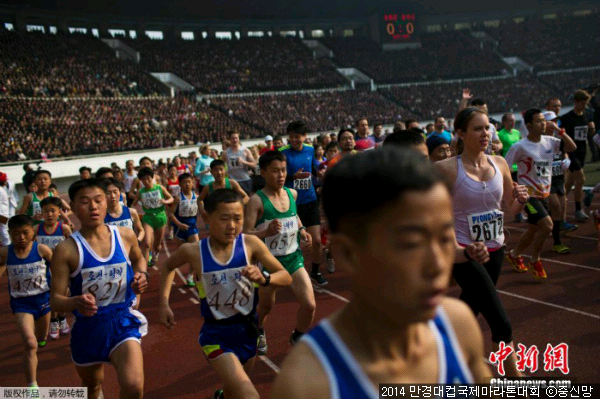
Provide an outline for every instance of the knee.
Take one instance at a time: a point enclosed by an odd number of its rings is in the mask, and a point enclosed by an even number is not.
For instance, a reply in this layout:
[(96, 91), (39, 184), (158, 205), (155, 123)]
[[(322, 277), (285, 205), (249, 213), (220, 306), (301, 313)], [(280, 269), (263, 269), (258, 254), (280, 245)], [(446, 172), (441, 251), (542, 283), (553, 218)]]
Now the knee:
[(101, 382), (99, 382), (91, 385), (87, 385), (88, 393), (88, 397), (91, 399), (96, 399), (101, 398), (103, 397), (102, 392), (102, 387)]
[(128, 380), (123, 383), (120, 388), (127, 398), (143, 398), (143, 387), (144, 383), (143, 376), (135, 376), (137, 377), (128, 378)]
[(300, 310), (305, 313), (314, 315), (316, 308), (316, 303), (314, 299), (308, 299), (308, 298), (300, 302)]
[(30, 336), (25, 339), (24, 346), (24, 351), (27, 352), (33, 352), (37, 351), (38, 345), (38, 344), (37, 340), (35, 336)]
[(265, 301), (260, 300), (258, 305), (259, 313), (264, 316), (268, 315), (272, 310), (273, 306), (273, 302), (270, 300), (263, 300)]

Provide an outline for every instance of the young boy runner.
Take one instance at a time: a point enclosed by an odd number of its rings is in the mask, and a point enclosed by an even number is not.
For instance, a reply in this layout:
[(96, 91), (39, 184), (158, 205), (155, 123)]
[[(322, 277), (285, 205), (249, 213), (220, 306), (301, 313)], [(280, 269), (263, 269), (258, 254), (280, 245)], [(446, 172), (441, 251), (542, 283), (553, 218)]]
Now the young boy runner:
[[(39, 224), (37, 228), (36, 241), (47, 246), (52, 250), (61, 242), (70, 236), (72, 232), (70, 226), (64, 224), (58, 220), (62, 203), (61, 199), (56, 197), (46, 197), (40, 203), (44, 222)], [(65, 313), (58, 314), (52, 310), (51, 315), (49, 337), (55, 340), (61, 335), (69, 334), (70, 330)]]
[[(264, 240), (270, 251), (283, 266), (292, 277), (291, 288), (300, 306), (297, 312), (295, 329), (290, 338), (290, 343), (295, 344), (298, 340), (308, 329), (312, 323), (315, 311), (315, 300), (310, 278), (304, 267), (304, 259), (300, 245), (300, 238), (307, 247), (311, 245), (311, 238), (297, 215), (295, 200), (297, 196), (297, 191), (284, 186), (287, 173), (286, 158), (280, 151), (268, 151), (259, 158), (259, 163), (261, 174), (265, 179), (266, 185), (253, 196), (247, 206), (244, 227), (245, 234), (253, 234)], [(271, 287), (259, 288), (258, 324), (259, 333), (258, 353), (262, 355), (266, 354), (267, 346), (264, 325), (265, 318), (270, 312), (275, 302), (276, 289)]]
[[(171, 221), (175, 237), (177, 238), (178, 246), (186, 242), (194, 243), (199, 241), (197, 223), (198, 207), (198, 203), (196, 195), (194, 191), (194, 179), (192, 175), (188, 173), (183, 173), (178, 178), (181, 191), (174, 197), (174, 201), (168, 209), (168, 216)], [(190, 267), (187, 277), (187, 285), (192, 287), (196, 286), (193, 273)]]
[[(169, 297), (176, 268), (188, 263), (199, 277), (201, 308), (204, 323), (200, 332), (199, 342), (210, 365), (224, 383), (223, 390), (215, 392), (215, 397), (254, 399), (259, 397), (248, 375), (254, 364), (257, 346), (256, 310), (258, 285), (280, 287), (291, 284), (291, 278), (261, 240), (252, 235), (241, 234), (244, 221), (244, 208), (241, 195), (231, 189), (219, 189), (206, 198), (210, 236), (197, 243), (186, 243), (179, 247), (161, 267), (159, 319), (168, 329), (175, 325), (173, 313), (169, 306)], [(258, 260), (269, 274), (263, 274), (255, 264)]]
[(324, 208), (331, 231), (330, 247), (336, 263), (349, 271), (351, 280), (350, 302), (342, 309), (326, 319), (304, 336), (287, 357), (271, 391), (271, 398), (293, 399), (300, 398), (379, 398), (378, 384), (386, 383), (423, 384), (450, 384), (489, 383), (490, 372), (484, 362), (482, 335), (476, 320), (467, 306), (456, 299), (443, 297), (449, 282), (456, 249), (453, 227), (453, 214), (450, 194), (432, 166), (413, 150), (386, 146), (343, 159), (326, 174), (322, 195)]
[[(142, 221), (145, 233), (144, 242), (144, 254), (150, 265), (155, 264), (159, 254), (161, 242), (167, 223), (167, 217), (165, 207), (173, 202), (173, 198), (167, 190), (161, 185), (154, 183), (154, 172), (149, 167), (143, 167), (138, 173), (138, 177), (143, 184), (132, 204), (132, 209), (136, 205), (138, 201), (141, 201), (144, 213)], [(149, 258), (149, 252), (152, 248), (153, 253), (153, 257)]]
[[(88, 388), (89, 399), (102, 399), (103, 363), (111, 362), (116, 370), (120, 387), (120, 398), (142, 398), (144, 381), (143, 362), (140, 340), (147, 332), (147, 322), (144, 316), (136, 310), (131, 309), (136, 293), (142, 293), (147, 287), (146, 265), (134, 232), (126, 228), (104, 225), (107, 210), (106, 189), (105, 183), (97, 179), (88, 179), (74, 182), (69, 189), (72, 208), (81, 223), (81, 229), (73, 233), (71, 237), (58, 245), (52, 260), (53, 275), (51, 301), (52, 309), (73, 312), (76, 319), (71, 334), (71, 352), (73, 361), (84, 386)], [(63, 295), (70, 283), (71, 297)]]
[[(168, 168), (168, 175), (166, 179), (163, 179), (163, 186), (165, 186), (171, 195), (175, 198), (179, 196), (181, 189), (178, 178), (178, 169), (175, 164), (171, 164)], [(173, 238), (173, 226), (168, 226), (168, 233), (167, 238), (172, 241)]]
[(526, 186), (530, 197), (525, 207), (528, 218), (529, 227), (521, 236), (518, 243), (506, 256), (517, 272), (526, 272), (529, 268), (524, 263), (521, 255), (526, 248), (533, 244), (533, 253), (529, 265), (534, 276), (539, 279), (546, 279), (547, 275), (541, 263), (540, 256), (544, 241), (553, 228), (553, 223), (548, 212), (548, 199), (551, 190), (552, 168), (554, 157), (560, 153), (561, 139), (564, 146), (564, 151), (568, 153), (577, 150), (574, 142), (564, 131), (560, 131), (560, 139), (545, 135), (546, 121), (541, 109), (531, 108), (523, 114), (524, 121), (528, 130), (528, 137), (514, 144), (506, 155), (506, 160), (509, 165), (516, 163), (518, 167), (518, 183)]
[(115, 178), (106, 179), (107, 199), (107, 212), (104, 220), (105, 224), (120, 227), (126, 227), (135, 231), (137, 235), (138, 242), (142, 242), (145, 235), (145, 232), (138, 213), (135, 209), (124, 206), (122, 204), (119, 200), (123, 191), (123, 186)]
[(133, 201), (133, 197), (129, 193), (131, 189), (133, 183), (137, 176), (133, 160), (126, 160), (126, 169), (124, 173), (124, 192), (127, 193), (127, 206), (130, 206)]
[[(22, 206), (18, 213), (21, 214), (25, 214), (33, 218), (36, 225), (42, 222), (42, 211), (40, 205), (40, 201), (47, 197), (51, 197), (54, 196), (50, 190), (50, 185), (52, 184), (51, 173), (46, 170), (39, 170), (35, 172), (35, 184), (37, 191), (28, 193), (24, 198)], [(70, 224), (68, 217), (61, 213), (61, 218), (65, 221)], [(69, 209), (69, 205), (64, 201), (61, 200), (65, 209)]]
[(50, 306), (49, 302), (50, 292), (50, 271), (46, 263), (51, 261), (52, 250), (46, 246), (35, 241), (35, 232), (34, 221), (31, 217), (24, 215), (16, 215), (9, 219), (8, 226), (11, 244), (0, 248), (0, 278), (8, 270), (10, 302), (11, 309), (15, 317), (19, 332), (24, 343), (23, 366), (27, 384), (31, 387), (37, 387), (37, 348), (45, 346), (48, 333), (50, 317)]
[(221, 189), (231, 189), (241, 194), (242, 196), (244, 205), (249, 201), (249, 197), (239, 184), (237, 181), (230, 179), (226, 177), (225, 162), (221, 160), (215, 160), (210, 163), (210, 168), (214, 181), (204, 186), (198, 197), (199, 210), (206, 222), (206, 216), (207, 216), (204, 210), (203, 202), (207, 196), (216, 190)]

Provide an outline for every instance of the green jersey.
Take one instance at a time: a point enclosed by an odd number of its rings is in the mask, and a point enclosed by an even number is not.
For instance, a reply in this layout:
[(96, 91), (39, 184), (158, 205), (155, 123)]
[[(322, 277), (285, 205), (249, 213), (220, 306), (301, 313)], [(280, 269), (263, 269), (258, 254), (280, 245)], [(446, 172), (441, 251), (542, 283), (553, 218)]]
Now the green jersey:
[[(502, 156), (505, 157), (512, 145), (521, 140), (521, 134), (518, 130), (514, 129), (507, 131), (506, 129), (502, 129), (497, 132), (499, 138), (503, 145)], [(518, 166), (514, 163), (512, 166), (512, 170), (516, 171)]]
[[(215, 191), (214, 186), (214, 182), (210, 182), (208, 185), (209, 194)], [(231, 186), (229, 178), (226, 177), (225, 180), (225, 189), (231, 189)]]
[(162, 191), (162, 186), (155, 184), (152, 188), (148, 189), (146, 187), (142, 187), (139, 191), (139, 194), (143, 209), (145, 214), (151, 214), (155, 215), (165, 211), (165, 207), (162, 201), (164, 198)]
[[(33, 193), (32, 191), (32, 199), (27, 209), (26, 214), (31, 217), (42, 214), (42, 212), (40, 204), (41, 200), (34, 191)], [(48, 191), (48, 197), (53, 197), (53, 196), (52, 192)], [(42, 222), (42, 220), (35, 220), (35, 224), (38, 224)]]

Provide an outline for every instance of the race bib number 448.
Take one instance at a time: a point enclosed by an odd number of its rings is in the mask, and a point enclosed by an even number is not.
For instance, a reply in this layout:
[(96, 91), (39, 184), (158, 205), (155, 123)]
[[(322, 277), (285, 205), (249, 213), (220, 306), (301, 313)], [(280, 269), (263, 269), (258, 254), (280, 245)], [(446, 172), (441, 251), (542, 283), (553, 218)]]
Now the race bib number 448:
[(474, 241), (494, 241), (503, 236), (503, 212), (499, 210), (493, 210), (486, 212), (468, 215), (468, 221), (471, 239)]

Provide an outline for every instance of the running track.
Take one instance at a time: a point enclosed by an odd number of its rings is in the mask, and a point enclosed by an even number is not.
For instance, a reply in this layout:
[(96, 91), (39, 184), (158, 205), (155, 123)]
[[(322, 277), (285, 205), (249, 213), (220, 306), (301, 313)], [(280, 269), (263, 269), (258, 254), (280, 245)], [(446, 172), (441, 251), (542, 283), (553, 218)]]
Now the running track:
[[(529, 274), (516, 274), (506, 263), (497, 287), (513, 325), (515, 342), (528, 346), (536, 345), (539, 350), (539, 369), (533, 376), (565, 378), (560, 371), (544, 372), (543, 354), (547, 344), (556, 345), (563, 342), (569, 345), (568, 357), (570, 372), (568, 378), (581, 383), (600, 382), (600, 371), (597, 360), (600, 353), (600, 265), (595, 232), (591, 221), (580, 225), (579, 229), (564, 238), (564, 243), (572, 248), (572, 255), (558, 255), (551, 252), (551, 239), (547, 239), (542, 256), (549, 277), (547, 281), (538, 282)], [(150, 269), (151, 278), (148, 291), (143, 295), (140, 309), (149, 320), (149, 333), (142, 341), (145, 375), (145, 397), (182, 399), (211, 398), (214, 390), (220, 387), (216, 376), (209, 367), (197, 342), (201, 321), (197, 299), (193, 290), (185, 287), (181, 275), (177, 277), (170, 297), (177, 324), (171, 331), (158, 323), (157, 309), (159, 276), (157, 271)], [(269, 348), (268, 357), (257, 362), (251, 377), (262, 397), (268, 397), (269, 388), (289, 348), (288, 339), (294, 326), (296, 305), (290, 290), (282, 290), (277, 297), (277, 303), (266, 325)], [(6, 276), (0, 284), (0, 308), (5, 316), (0, 321), (0, 336), (4, 337), (0, 342), (0, 386), (21, 386), (25, 384), (21, 364), (22, 345), (8, 303)], [(56, 341), (49, 341), (47, 346), (39, 351), (38, 382), (41, 386), (79, 386), (79, 379), (71, 362), (67, 336)], [(316, 320), (323, 318), (343, 306), (349, 295), (349, 277), (339, 270), (328, 276), (329, 284), (315, 290), (317, 305)], [(107, 399), (116, 398), (118, 390), (115, 372), (110, 365), (105, 370), (104, 394)], [(525, 225), (509, 223), (506, 229), (509, 249), (514, 244)], [(479, 319), (484, 335), (487, 355), (491, 349), (489, 328), (480, 315)], [(166, 253), (174, 251), (174, 243), (168, 242)], [(453, 287), (448, 294), (456, 297), (460, 291)], [(163, 262), (167, 254), (162, 252), (159, 262)]]

